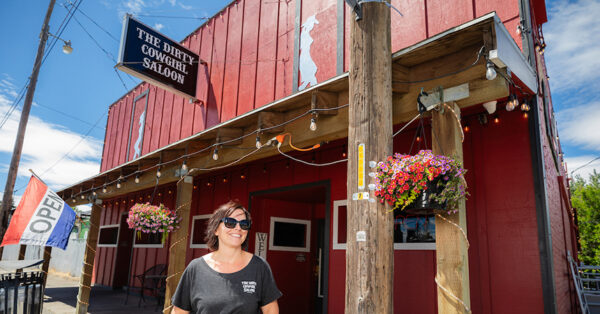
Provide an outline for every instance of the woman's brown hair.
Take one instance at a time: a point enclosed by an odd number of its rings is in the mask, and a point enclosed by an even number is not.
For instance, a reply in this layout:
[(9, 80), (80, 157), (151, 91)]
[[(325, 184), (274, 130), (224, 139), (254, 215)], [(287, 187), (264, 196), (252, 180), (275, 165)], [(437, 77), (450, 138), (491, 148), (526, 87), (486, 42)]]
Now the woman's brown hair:
[[(215, 251), (219, 249), (218, 237), (214, 234), (218, 228), (220, 224), (222, 219), (231, 215), (235, 210), (239, 209), (243, 211), (246, 217), (246, 219), (251, 221), (251, 217), (249, 212), (238, 202), (233, 200), (219, 206), (212, 214), (207, 223), (205, 238), (206, 243), (210, 251)], [(242, 244), (242, 248), (245, 248), (247, 246), (248, 238), (247, 236), (245, 240)]]

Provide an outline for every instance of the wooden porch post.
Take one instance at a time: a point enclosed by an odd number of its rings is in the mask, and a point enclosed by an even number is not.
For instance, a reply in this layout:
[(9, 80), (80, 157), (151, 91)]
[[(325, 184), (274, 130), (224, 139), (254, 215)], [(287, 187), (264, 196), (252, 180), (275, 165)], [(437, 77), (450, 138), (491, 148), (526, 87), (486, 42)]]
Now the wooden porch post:
[(171, 299), (176, 289), (183, 271), (185, 270), (186, 255), (188, 244), (188, 237), (190, 217), (190, 212), (193, 190), (193, 177), (186, 176), (177, 183), (177, 190), (176, 209), (182, 219), (180, 223), (180, 228), (171, 234), (169, 251), (168, 270), (166, 281), (166, 287), (163, 313), (170, 313), (171, 309)]
[(98, 238), (100, 218), (102, 209), (101, 205), (101, 200), (96, 200), (92, 205), (90, 221), (90, 230), (89, 228), (86, 244), (86, 248), (84, 256), (84, 262), (80, 279), (79, 290), (77, 299), (76, 314), (83, 314), (87, 313), (89, 302), (89, 298), (91, 290), (91, 280), (93, 270)]
[[(351, 24), (351, 40), (349, 90), (348, 164), (347, 183), (348, 215), (346, 264), (345, 313), (393, 313), (393, 215), (385, 205), (375, 201), (374, 191), (369, 190), (367, 185), (374, 181), (367, 174), (375, 169), (369, 169), (369, 161), (380, 161), (392, 154), (392, 116), (390, 9), (383, 3), (365, 1), (362, 5), (362, 19), (357, 21), (353, 18)], [(363, 199), (357, 200), (358, 194)]]
[[(437, 267), (436, 279), (438, 283), (437, 295), (438, 303), (438, 313), (469, 313), (470, 305), (468, 252), (467, 242), (465, 238), (467, 232), (465, 200), (459, 202), (458, 213), (454, 214), (444, 213), (436, 217), (436, 245)], [(460, 118), (460, 109), (455, 103), (447, 107), (441, 104), (444, 108), (443, 114), (439, 111), (432, 111), (432, 149), (434, 154), (442, 154), (454, 158), (463, 162), (463, 153), (460, 127), (456, 118)], [(464, 230), (464, 236), (460, 229), (454, 223)], [(453, 109), (457, 116), (455, 116), (449, 108)]]

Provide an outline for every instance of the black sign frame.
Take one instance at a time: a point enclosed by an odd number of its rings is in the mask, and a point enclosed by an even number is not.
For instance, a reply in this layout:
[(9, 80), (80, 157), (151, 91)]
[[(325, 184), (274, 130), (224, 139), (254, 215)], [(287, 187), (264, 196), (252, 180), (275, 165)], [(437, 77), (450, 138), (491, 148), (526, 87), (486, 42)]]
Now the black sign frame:
[(198, 72), (199, 64), (203, 63), (199, 56), (183, 46), (178, 42), (162, 34), (127, 14), (124, 18), (118, 61), (116, 68), (124, 72), (137, 77), (149, 83), (160, 87), (185, 98), (196, 99)]

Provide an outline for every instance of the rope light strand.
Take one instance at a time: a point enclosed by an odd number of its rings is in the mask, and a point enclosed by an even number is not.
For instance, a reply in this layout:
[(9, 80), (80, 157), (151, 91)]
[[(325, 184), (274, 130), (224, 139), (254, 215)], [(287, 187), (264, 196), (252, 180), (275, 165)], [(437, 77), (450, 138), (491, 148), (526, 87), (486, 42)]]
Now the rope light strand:
[(456, 296), (448, 289), (439, 283), (439, 278), (438, 280), (437, 274), (436, 277), (434, 279), (437, 286), (447, 295), (463, 306), (464, 309), (466, 313), (472, 313), (470, 308), (465, 304), (463, 300), (462, 300)]
[(454, 109), (445, 103), (443, 103), (443, 106), (450, 110), (454, 116), (458, 126), (461, 133), (461, 143), (464, 142), (464, 134), (462, 126), (461, 121)]

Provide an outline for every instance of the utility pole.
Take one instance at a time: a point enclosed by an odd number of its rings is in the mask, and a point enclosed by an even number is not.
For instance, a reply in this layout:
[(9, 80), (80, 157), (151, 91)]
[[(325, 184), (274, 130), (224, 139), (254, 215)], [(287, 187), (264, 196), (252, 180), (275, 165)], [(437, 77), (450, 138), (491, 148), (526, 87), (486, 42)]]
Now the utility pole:
[(46, 43), (49, 32), (49, 22), (56, 0), (50, 0), (49, 4), (40, 35), (40, 40), (36, 57), (31, 76), (30, 81), (21, 115), (17, 136), (9, 169), (2, 202), (2, 206), (0, 210), (0, 237), (3, 237), (7, 228), (9, 211), (12, 203), (12, 196), (17, 175), (24, 139), (27, 124), (36, 86), (37, 80), (43, 57)]
[(393, 147), (392, 136), (392, 86), (390, 10), (384, 2), (362, 2), (347, 0), (354, 10), (353, 16), (362, 15), (362, 19), (358, 20), (352, 19), (351, 27), (349, 91), (348, 166), (347, 179), (348, 218), (346, 268), (345, 313), (379, 313), (388, 314), (393, 312), (393, 215), (388, 204), (382, 204), (375, 200), (374, 191), (368, 189), (368, 184), (375, 182), (366, 174), (376, 169), (370, 169), (370, 161), (381, 161), (392, 154)]

